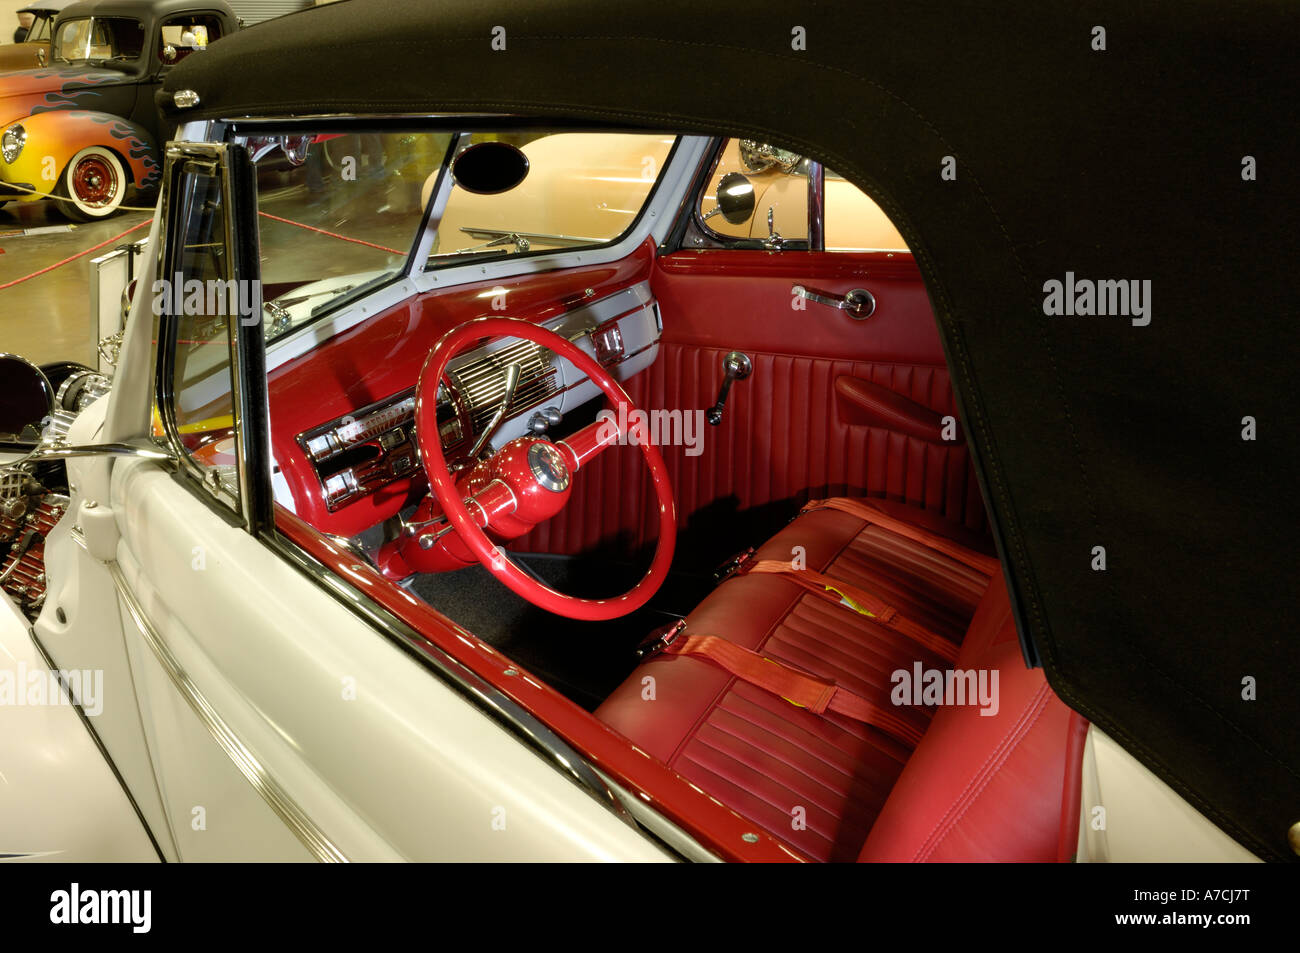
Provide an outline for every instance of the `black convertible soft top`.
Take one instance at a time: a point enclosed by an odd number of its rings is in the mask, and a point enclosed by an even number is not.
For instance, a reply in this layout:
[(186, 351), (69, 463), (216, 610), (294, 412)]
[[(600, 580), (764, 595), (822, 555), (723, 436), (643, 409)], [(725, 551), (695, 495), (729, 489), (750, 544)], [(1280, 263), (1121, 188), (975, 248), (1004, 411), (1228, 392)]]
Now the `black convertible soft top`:
[(194, 89), (201, 101), (173, 119), (360, 112), (508, 112), (764, 138), (821, 159), (878, 199), (914, 250), (931, 296), (1025, 642), (1058, 693), (1261, 858), (1295, 860), (1287, 830), (1300, 819), (1300, 653), (1294, 608), (1297, 514), (1295, 375), (1300, 309), (1297, 51), (1300, 8), (1290, 0), (1060, 4), (1029, 0), (917, 0), (891, 4), (676, 0), (624, 5), (597, 0), (348, 0), (256, 26), (188, 59), (168, 76), (165, 90)]

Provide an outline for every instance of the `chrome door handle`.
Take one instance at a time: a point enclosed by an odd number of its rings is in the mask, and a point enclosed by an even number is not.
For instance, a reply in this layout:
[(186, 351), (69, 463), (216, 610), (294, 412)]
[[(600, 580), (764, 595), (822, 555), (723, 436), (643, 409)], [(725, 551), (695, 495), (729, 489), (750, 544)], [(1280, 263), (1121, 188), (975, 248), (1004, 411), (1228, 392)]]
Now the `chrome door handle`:
[(876, 303), (873, 295), (865, 289), (860, 288), (852, 289), (843, 296), (828, 295), (812, 291), (801, 285), (793, 285), (792, 293), (807, 300), (843, 311), (855, 320), (865, 320), (874, 313)]

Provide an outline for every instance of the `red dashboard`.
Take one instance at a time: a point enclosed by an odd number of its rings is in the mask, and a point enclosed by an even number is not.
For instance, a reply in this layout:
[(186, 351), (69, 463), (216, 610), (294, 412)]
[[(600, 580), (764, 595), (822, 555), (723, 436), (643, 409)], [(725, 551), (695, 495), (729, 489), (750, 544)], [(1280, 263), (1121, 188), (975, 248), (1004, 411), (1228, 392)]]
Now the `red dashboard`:
[[(649, 280), (655, 249), (649, 240), (632, 254), (608, 264), (570, 268), (539, 275), (525, 275), (503, 281), (483, 281), (427, 292), (374, 315), (271, 371), (269, 378), (272, 455), (293, 499), (294, 511), (319, 531), (349, 538), (395, 515), (427, 490), (413, 442), (400, 426), (402, 407), (434, 343), (451, 328), (480, 316), (508, 316), (541, 323)], [(465, 449), (473, 422), (462, 413), (444, 427), (444, 442), (451, 456), (453, 448)], [(506, 309), (494, 311), (490, 304), (501, 300), (498, 289), (505, 288)], [(334, 439), (346, 433), (347, 442)]]

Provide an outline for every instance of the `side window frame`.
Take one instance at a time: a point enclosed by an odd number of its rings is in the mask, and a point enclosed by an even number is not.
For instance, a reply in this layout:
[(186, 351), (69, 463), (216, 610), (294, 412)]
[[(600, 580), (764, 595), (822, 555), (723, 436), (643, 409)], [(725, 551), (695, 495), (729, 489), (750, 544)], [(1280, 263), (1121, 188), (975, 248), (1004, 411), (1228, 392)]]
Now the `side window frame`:
[[(739, 237), (720, 233), (711, 228), (705, 220), (702, 208), (704, 196), (715, 184), (719, 168), (730, 138), (722, 137), (717, 141), (705, 175), (693, 195), (689, 221), (681, 247), (700, 249), (706, 248), (748, 250), (821, 252), (825, 250), (825, 174), (823, 164), (806, 158), (807, 168), (806, 180), (808, 221), (806, 237), (781, 240), (777, 245), (763, 238)], [(754, 216), (761, 215), (760, 207), (755, 207)]]
[(269, 469), (269, 426), (259, 273), (259, 251), (252, 163), (243, 147), (224, 143), (173, 142), (166, 149), (160, 209), (158, 280), (169, 283), (183, 273), (180, 268), (187, 203), (183, 201), (185, 177), (198, 173), (218, 178), (223, 209), (224, 279), (247, 283), (252, 293), (235, 295), (236, 307), (226, 316), (232, 413), (237, 479), (234, 493), (213, 471), (196, 461), (180, 436), (176, 411), (175, 378), (180, 319), (172, 311), (173, 296), (161, 295), (157, 315), (157, 358), (155, 368), (155, 402), (162, 431), (160, 439), (179, 459), (178, 476), (219, 512), (257, 534), (272, 521), (272, 505)]

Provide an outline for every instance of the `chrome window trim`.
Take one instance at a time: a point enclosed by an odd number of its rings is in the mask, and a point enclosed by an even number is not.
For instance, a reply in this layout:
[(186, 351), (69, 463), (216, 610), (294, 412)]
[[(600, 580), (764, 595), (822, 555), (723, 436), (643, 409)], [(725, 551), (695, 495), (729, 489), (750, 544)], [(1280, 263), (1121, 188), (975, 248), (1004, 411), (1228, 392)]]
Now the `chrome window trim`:
[[(216, 476), (216, 471), (199, 465), (180, 439), (175, 416), (175, 358), (177, 319), (164, 308), (157, 316), (158, 340), (155, 361), (155, 401), (164, 434), (161, 438), (179, 461), (178, 473), (193, 480), (203, 489), (199, 495), (235, 514), (251, 532), (271, 519), (272, 495), (255, 477), (263, 471), (257, 464), (263, 456), (269, 461), (269, 411), (266, 395), (265, 348), (257, 346), (263, 334), (260, 293), (252, 303), (254, 321), (248, 322), (243, 314), (230, 315), (227, 327), (232, 426), (235, 442), (237, 485), (233, 494)], [(231, 147), (224, 143), (173, 141), (166, 146), (162, 191), (159, 204), (158, 252), (154, 275), (166, 281), (174, 252), (168, 245), (169, 223), (180, 212), (172, 189), (173, 171), (176, 163), (192, 161), (213, 163), (221, 185), (223, 206), (223, 232), (229, 272), (224, 278), (244, 281), (245, 269), (257, 262), (256, 230), (251, 241), (237, 241), (237, 184), (233, 180), (236, 172), (230, 161)]]
[(404, 278), (412, 280), (427, 269), (427, 263), (452, 191), (453, 179), (451, 172), (452, 162), (467, 144), (469, 136), (462, 132), (451, 141), (435, 179), (435, 186), (426, 205), (412, 251), (402, 272)]
[[(177, 326), (175, 317), (164, 308), (155, 315), (158, 329), (155, 362), (155, 402), (164, 435), (158, 438), (174, 454), (179, 463), (178, 472), (193, 479), (204, 490), (201, 495), (246, 519), (245, 469), (237, 394), (238, 385), (235, 358), (235, 330), (228, 328), (230, 355), (229, 371), (232, 401), (232, 425), (235, 431), (239, 485), (233, 495), (222, 483), (208, 479), (209, 471), (198, 464), (180, 439), (175, 417), (175, 354)], [(202, 142), (172, 142), (167, 145), (164, 155), (164, 167), (159, 207), (158, 250), (155, 278), (168, 282), (170, 222), (177, 210), (171, 180), (175, 163), (191, 159), (215, 163), (222, 185), (224, 239), (228, 250), (233, 243), (230, 209), (229, 183), (222, 167), (226, 147), (222, 144)]]

